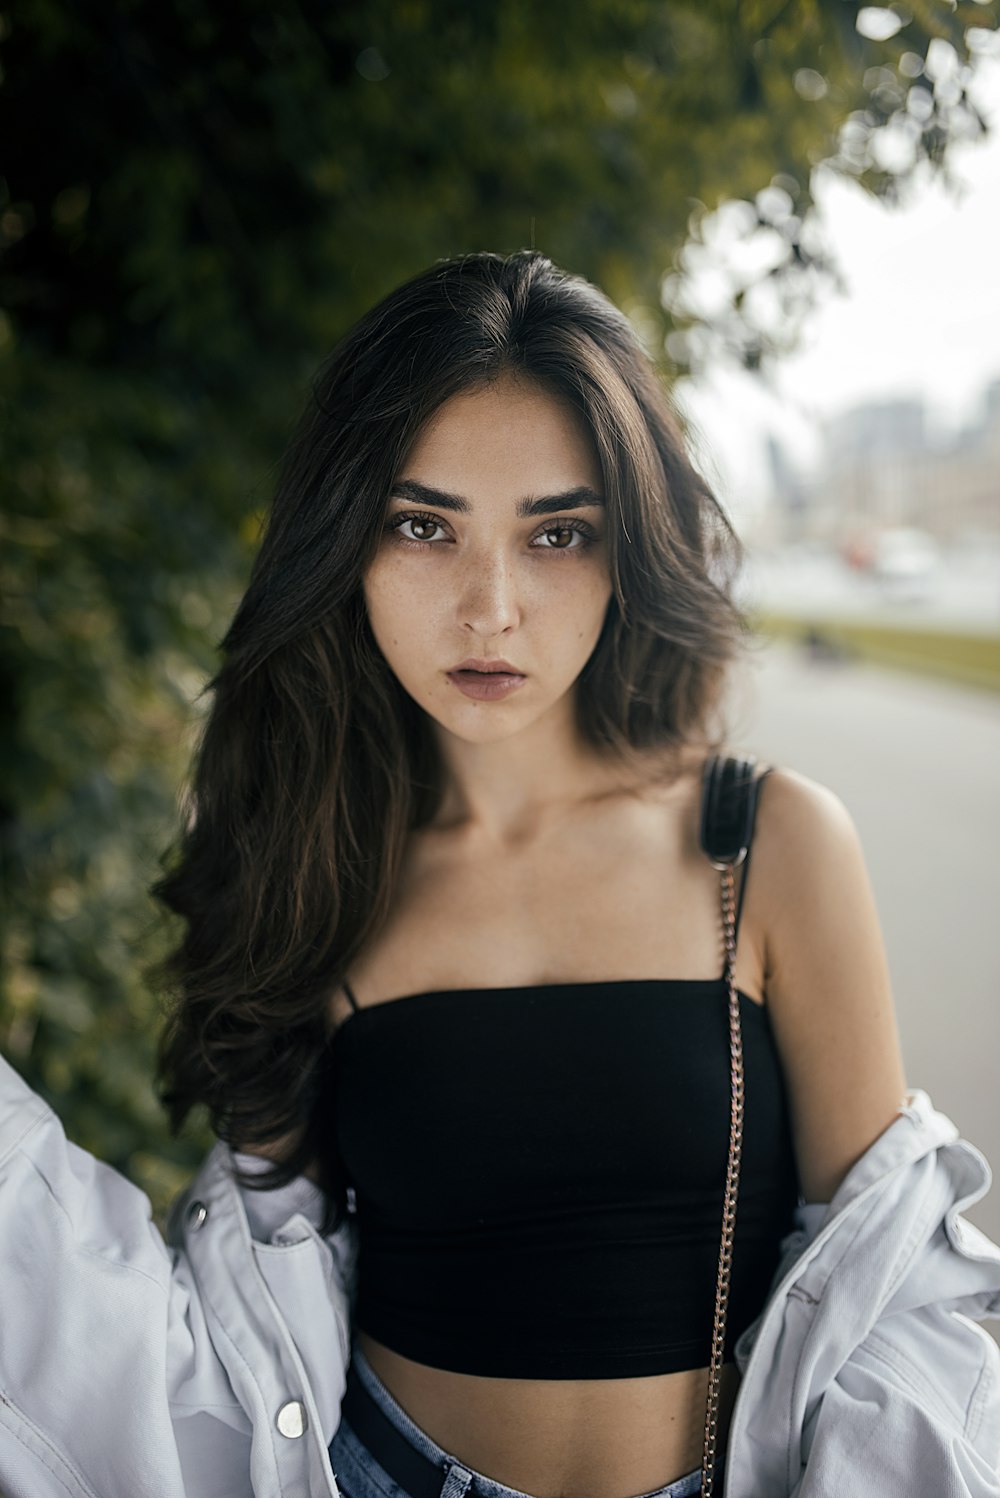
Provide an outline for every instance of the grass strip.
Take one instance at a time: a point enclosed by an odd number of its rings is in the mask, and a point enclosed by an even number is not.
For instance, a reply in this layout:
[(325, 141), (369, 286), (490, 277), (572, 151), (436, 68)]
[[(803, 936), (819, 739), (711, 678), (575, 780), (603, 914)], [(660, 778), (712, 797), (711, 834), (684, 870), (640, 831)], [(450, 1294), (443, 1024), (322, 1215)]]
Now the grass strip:
[(1000, 692), (1000, 634), (895, 625), (850, 618), (794, 616), (762, 612), (749, 614), (755, 631), (765, 636), (799, 641), (817, 652), (876, 663), (930, 677), (958, 682), (996, 693)]

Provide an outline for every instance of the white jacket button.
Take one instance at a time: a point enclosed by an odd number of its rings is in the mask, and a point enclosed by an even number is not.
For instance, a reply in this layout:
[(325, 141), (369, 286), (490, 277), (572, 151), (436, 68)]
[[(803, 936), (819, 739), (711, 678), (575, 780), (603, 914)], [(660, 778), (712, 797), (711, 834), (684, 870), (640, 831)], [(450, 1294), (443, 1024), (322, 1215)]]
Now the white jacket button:
[(307, 1427), (307, 1418), (304, 1405), (299, 1400), (292, 1400), (283, 1405), (278, 1412), (276, 1419), (276, 1424), (280, 1433), (289, 1438), (297, 1438), (303, 1435)]
[(192, 1231), (200, 1229), (208, 1217), (208, 1209), (203, 1202), (197, 1200), (190, 1203), (187, 1212), (187, 1224)]

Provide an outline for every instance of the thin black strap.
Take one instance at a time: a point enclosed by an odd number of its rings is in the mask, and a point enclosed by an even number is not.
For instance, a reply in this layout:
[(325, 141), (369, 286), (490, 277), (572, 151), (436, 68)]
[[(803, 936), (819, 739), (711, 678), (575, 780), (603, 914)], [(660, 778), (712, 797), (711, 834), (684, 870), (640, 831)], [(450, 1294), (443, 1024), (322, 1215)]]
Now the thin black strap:
[(355, 996), (345, 977), (341, 979), (341, 985), (354, 1010), (357, 1011), (359, 1006)]

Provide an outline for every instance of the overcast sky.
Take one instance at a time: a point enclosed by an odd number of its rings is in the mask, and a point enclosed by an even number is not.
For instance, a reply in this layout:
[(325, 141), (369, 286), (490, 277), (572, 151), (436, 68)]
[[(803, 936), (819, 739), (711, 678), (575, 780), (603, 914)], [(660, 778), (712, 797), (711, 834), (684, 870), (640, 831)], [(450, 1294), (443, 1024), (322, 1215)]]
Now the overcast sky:
[(931, 429), (954, 431), (975, 420), (985, 386), (1000, 377), (1000, 59), (980, 59), (971, 93), (993, 130), (990, 136), (954, 147), (951, 171), (963, 186), (964, 198), (924, 174), (907, 207), (887, 208), (851, 181), (825, 171), (814, 178), (814, 191), (826, 225), (827, 241), (849, 287), (845, 297), (832, 290), (808, 321), (801, 351), (785, 359), (774, 374), (774, 394), (757, 379), (741, 371), (718, 372), (707, 382), (680, 381), (675, 394), (702, 434), (700, 460), (738, 524), (766, 505), (769, 479), (763, 448), (768, 431), (777, 436), (795, 461), (808, 468), (822, 451), (822, 421), (859, 403), (909, 396), (926, 398)]

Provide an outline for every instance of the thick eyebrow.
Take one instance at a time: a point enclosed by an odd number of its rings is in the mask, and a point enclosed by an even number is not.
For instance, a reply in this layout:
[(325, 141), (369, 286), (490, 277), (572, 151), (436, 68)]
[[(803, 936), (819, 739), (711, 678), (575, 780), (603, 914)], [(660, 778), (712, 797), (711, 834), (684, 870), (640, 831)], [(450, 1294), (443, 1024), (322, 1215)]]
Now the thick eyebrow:
[[(522, 498), (517, 501), (515, 512), (519, 519), (548, 515), (568, 509), (588, 507), (604, 507), (605, 499), (585, 484), (561, 493), (533, 498)], [(430, 487), (405, 478), (392, 483), (391, 497), (430, 505), (457, 513), (468, 514), (472, 512), (472, 505), (466, 498)]]

